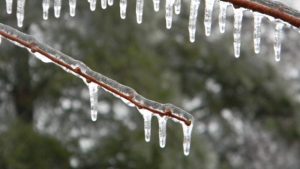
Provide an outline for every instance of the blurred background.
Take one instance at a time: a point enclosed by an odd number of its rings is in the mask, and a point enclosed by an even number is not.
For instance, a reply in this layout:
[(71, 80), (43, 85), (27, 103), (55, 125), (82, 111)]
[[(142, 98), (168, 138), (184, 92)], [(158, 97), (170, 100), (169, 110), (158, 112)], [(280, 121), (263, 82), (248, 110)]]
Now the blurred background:
[[(195, 118), (190, 156), (184, 157), (182, 147), (182, 129), (179, 124), (169, 121), (167, 128), (167, 143), (164, 149), (159, 148), (157, 120), (152, 120), (152, 136), (150, 144), (144, 141), (143, 119), (136, 109), (127, 107), (124, 103), (103, 91), (100, 93), (98, 106), (99, 114), (97, 122), (90, 121), (90, 108), (88, 88), (79, 78), (65, 72), (53, 64), (45, 64), (33, 57), (25, 50), (13, 45), (7, 41), (3, 41), (0, 47), (0, 169), (94, 169), (98, 168), (117, 169), (131, 168), (174, 169), (192, 168), (196, 169), (300, 169), (300, 83), (299, 68), (300, 36), (297, 30), (285, 29), (282, 51), (282, 61), (278, 63), (274, 62), (273, 42), (274, 24), (264, 18), (263, 23), (262, 52), (255, 56), (253, 49), (253, 19), (250, 12), (246, 12), (243, 22), (241, 58), (235, 59), (233, 55), (232, 8), (228, 8), (228, 15), (226, 33), (220, 35), (217, 21), (218, 10), (216, 5), (214, 14), (212, 36), (206, 38), (204, 34), (203, 17), (204, 1), (201, 2), (195, 43), (189, 43), (188, 32), (189, 0), (183, 0), (182, 12), (179, 16), (175, 16), (172, 29), (168, 31), (165, 27), (163, 0), (160, 12), (154, 13), (152, 1), (145, 1), (143, 24), (137, 25), (135, 18), (135, 1), (128, 1), (127, 16), (126, 20), (120, 20), (118, 1), (106, 10), (101, 9), (99, 1), (95, 12), (89, 11), (89, 3), (83, 0), (78, 2), (76, 17), (69, 17), (68, 1), (63, 1), (61, 19), (54, 18), (52, 7), (48, 21), (42, 20), (42, 1), (26, 1), (24, 27), (19, 30), (33, 35), (41, 41), (85, 63), (93, 69), (124, 84), (134, 88), (138, 92), (148, 98), (161, 102), (170, 102), (190, 112)], [(5, 0), (0, 2), (0, 22), (17, 28), (15, 15), (7, 15), (5, 11)], [(300, 3), (295, 1), (283, 1), (287, 4), (298, 8)]]

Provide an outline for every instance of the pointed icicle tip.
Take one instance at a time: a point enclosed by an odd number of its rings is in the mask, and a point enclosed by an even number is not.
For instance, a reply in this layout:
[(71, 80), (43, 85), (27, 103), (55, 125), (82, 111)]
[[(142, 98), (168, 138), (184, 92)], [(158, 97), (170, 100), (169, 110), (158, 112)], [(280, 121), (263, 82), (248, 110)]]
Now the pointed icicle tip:
[(210, 36), (211, 32), (212, 16), (214, 4), (215, 0), (205, 0), (205, 14), (204, 18), (205, 32), (206, 36)]
[(149, 111), (145, 109), (138, 109), (138, 111), (142, 114), (144, 121), (144, 128), (145, 140), (146, 142), (150, 142), (151, 138), (151, 127), (152, 113)]
[(227, 9), (229, 5), (228, 2), (220, 1), (219, 4), (220, 9), (219, 16), (219, 25), (220, 33), (225, 33), (226, 27), (226, 23)]
[(61, 13), (61, 0), (54, 0), (54, 14), (56, 18), (59, 18)]
[(106, 9), (107, 7), (107, 0), (101, 0), (101, 5), (102, 9)]
[(158, 12), (160, 7), (160, 0), (153, 0), (153, 5), (155, 13), (156, 12)]
[(76, 6), (77, 2), (76, 1), (78, 0), (69, 0), (69, 4), (70, 16), (73, 17), (76, 15)]
[(92, 83), (88, 83), (89, 92), (90, 96), (91, 114), (91, 119), (92, 121), (96, 121), (97, 119), (97, 112), (98, 96), (98, 85), (94, 83), (90, 82)]
[(254, 31), (253, 35), (254, 41), (254, 50), (256, 54), (260, 53), (260, 49), (261, 35), (261, 24), (263, 16), (263, 15), (257, 12), (255, 12), (253, 13), (254, 19)]
[(89, 0), (90, 5), (90, 9), (91, 11), (95, 11), (96, 9), (96, 5), (97, 1), (95, 0)]
[(50, 4), (50, 0), (43, 0), (42, 6), (43, 10), (43, 19), (46, 20), (48, 19)]
[(127, 4), (127, 0), (120, 0), (120, 6), (119, 4), (120, 8), (120, 15), (121, 19), (125, 19), (126, 17)]
[(285, 24), (281, 21), (277, 20), (276, 23), (275, 27), (274, 40), (274, 47), (275, 57), (275, 61), (278, 62), (281, 60), (281, 49), (282, 37), (282, 33), (284, 25)]
[(12, 14), (12, 10), (13, 0), (6, 0), (6, 11), (8, 14)]
[(110, 6), (113, 6), (114, 2), (114, 0), (108, 0), (107, 4)]
[(138, 24), (141, 24), (142, 22), (143, 12), (144, 4), (144, 0), (136, 0), (136, 19)]
[(160, 117), (162, 116), (156, 116), (158, 117), (159, 129), (159, 143), (161, 148), (164, 148), (166, 144), (166, 137), (167, 133), (166, 135), (167, 118), (166, 116)]
[(173, 13), (174, 0), (166, 0), (165, 9), (165, 13), (166, 27), (167, 29), (171, 29), (172, 25)]
[(234, 54), (236, 58), (239, 58), (240, 56), (241, 40), (241, 31), (242, 27), (243, 13), (244, 9), (242, 8), (237, 8), (239, 9), (234, 9)]
[(181, 0), (175, 0), (174, 8), (175, 10), (175, 14), (178, 15), (181, 13)]
[(18, 0), (17, 3), (17, 15), (16, 13), (17, 17), (17, 21), (18, 27), (22, 27), (23, 25), (24, 17), (25, 9), (24, 11), (25, 5), (25, 0)]
[(197, 23), (198, 9), (200, 5), (200, 0), (191, 0), (190, 4), (190, 8), (189, 23), (188, 30), (189, 28), (189, 39), (191, 43), (195, 42), (196, 26)]
[(187, 156), (188, 156), (190, 152), (191, 136), (193, 125), (193, 123), (191, 123), (188, 127), (185, 123), (181, 123), (183, 130), (183, 147), (184, 155)]

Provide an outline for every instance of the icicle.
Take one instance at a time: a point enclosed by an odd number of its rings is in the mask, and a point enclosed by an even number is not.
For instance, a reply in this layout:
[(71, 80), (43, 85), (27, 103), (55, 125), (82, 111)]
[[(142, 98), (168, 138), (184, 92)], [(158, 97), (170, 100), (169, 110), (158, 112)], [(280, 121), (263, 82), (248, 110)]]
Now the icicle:
[(50, 4), (50, 0), (43, 0), (42, 6), (43, 10), (43, 19), (46, 20), (48, 19), (49, 10)]
[(0, 46), (2, 42), (2, 36), (0, 34)]
[(121, 19), (125, 19), (126, 17), (126, 12), (127, 4), (127, 0), (120, 0), (120, 15)]
[(101, 0), (101, 5), (102, 9), (106, 9), (107, 7), (107, 0)]
[(137, 23), (140, 24), (142, 23), (143, 10), (144, 6), (144, 0), (136, 0), (136, 15)]
[(138, 109), (138, 110), (142, 115), (144, 119), (144, 124), (145, 140), (147, 142), (149, 142), (151, 138), (151, 127), (152, 113), (149, 111), (145, 109)]
[(166, 22), (166, 28), (169, 29), (172, 27), (173, 10), (174, 0), (166, 0), (166, 4), (165, 8), (166, 12), (165, 16)]
[(70, 16), (73, 17), (75, 16), (76, 12), (76, 2), (77, 4), (76, 0), (69, 0), (69, 11), (70, 9), (69, 13), (70, 11)]
[(160, 117), (162, 116), (158, 116), (159, 128), (159, 143), (161, 148), (164, 148), (166, 143), (166, 130), (167, 118), (166, 116)]
[(219, 24), (220, 32), (223, 33), (225, 32), (226, 26), (226, 22), (227, 8), (229, 4), (227, 2), (221, 1), (219, 3), (220, 10), (219, 15)]
[(160, 11), (159, 10), (160, 0), (153, 0), (154, 10), (156, 12)]
[(236, 58), (240, 57), (241, 38), (242, 21), (243, 17), (243, 13), (244, 9), (242, 8), (237, 8), (239, 9), (234, 9), (234, 54)]
[(205, 0), (205, 15), (204, 19), (205, 31), (206, 36), (210, 36), (211, 32), (212, 16), (213, 9), (215, 0)]
[(281, 59), (281, 46), (282, 36), (282, 32), (284, 24), (280, 21), (277, 21), (276, 23), (275, 30), (274, 41), (275, 39), (274, 46), (275, 55), (275, 59), (278, 63)]
[[(98, 1), (94, 0), (89, 0), (90, 5), (90, 9), (91, 11), (95, 11), (96, 9), (96, 2)], [(103, 9), (104, 9), (104, 8), (103, 7)]]
[(190, 4), (190, 8), (189, 23), (189, 28), (188, 26), (189, 32), (189, 36), (190, 42), (194, 43), (193, 42), (195, 41), (196, 27), (197, 20), (198, 10), (200, 4), (200, 0), (191, 0)]
[(54, 13), (56, 18), (59, 18), (60, 17), (61, 9), (61, 0), (54, 0)]
[(108, 2), (107, 2), (109, 6), (113, 6), (114, 0), (108, 0)]
[(90, 96), (91, 112), (91, 117), (92, 121), (96, 121), (97, 119), (97, 112), (98, 96), (98, 85), (92, 82), (88, 84), (89, 92)]
[(9, 15), (10, 13), (11, 15), (12, 11), (13, 0), (6, 0), (6, 10)]
[(179, 15), (181, 11), (181, 0), (175, 0), (175, 6), (174, 4), (175, 10), (175, 14)]
[(23, 26), (24, 16), (25, 0), (18, 0), (17, 3), (17, 19), (18, 27), (22, 27)]
[(183, 138), (184, 136), (183, 143), (183, 147), (184, 155), (187, 155), (185, 156), (189, 155), (190, 149), (191, 140), (191, 136), (193, 125), (194, 124), (190, 124), (190, 126), (188, 126), (184, 123), (180, 123), (182, 124), (183, 132)]
[(259, 14), (261, 13), (254, 12), (253, 15), (254, 13), (254, 50), (257, 55), (260, 51), (261, 34), (261, 24), (263, 16), (264, 15)]

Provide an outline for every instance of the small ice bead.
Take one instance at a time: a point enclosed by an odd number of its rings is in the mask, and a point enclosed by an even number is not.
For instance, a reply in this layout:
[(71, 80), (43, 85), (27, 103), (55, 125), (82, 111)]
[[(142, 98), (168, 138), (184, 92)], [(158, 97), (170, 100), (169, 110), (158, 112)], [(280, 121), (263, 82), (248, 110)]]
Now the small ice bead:
[(108, 0), (108, 2), (107, 2), (109, 6), (113, 6), (114, 0)]
[(211, 32), (212, 16), (213, 9), (215, 0), (205, 0), (205, 15), (204, 19), (205, 31), (206, 36), (210, 36)]
[(61, 0), (54, 0), (54, 14), (56, 18), (59, 18), (60, 17), (61, 9)]
[(50, 4), (50, 0), (43, 0), (42, 6), (43, 10), (43, 19), (46, 20), (48, 19), (49, 11)]
[(220, 33), (225, 33), (226, 25), (226, 19), (228, 4), (227, 2), (220, 1), (219, 4), (220, 9), (219, 16), (219, 25)]
[(281, 50), (282, 34), (283, 26), (284, 26), (283, 22), (279, 21), (276, 22), (274, 37), (274, 47), (275, 57), (275, 61), (279, 62), (281, 59)]
[(234, 9), (234, 54), (236, 58), (239, 58), (240, 56), (241, 38), (241, 33), (242, 25), (243, 13), (244, 9), (240, 8), (236, 9)]
[(126, 17), (126, 12), (127, 4), (127, 0), (120, 0), (120, 15), (121, 19), (125, 19)]
[(181, 0), (175, 0), (174, 8), (175, 10), (175, 14), (178, 14), (176, 15), (180, 14), (181, 10)]
[(153, 0), (154, 11), (157, 12), (159, 11), (160, 1), (161, 0)]
[(164, 117), (158, 116), (159, 128), (159, 143), (161, 148), (164, 148), (166, 143), (166, 131), (167, 117), (163, 116)]
[(184, 123), (180, 123), (182, 124), (183, 132), (183, 147), (184, 155), (188, 156), (190, 151), (191, 137), (192, 130), (193, 126), (193, 124), (191, 124), (188, 126)]
[(196, 26), (197, 21), (198, 9), (200, 4), (200, 0), (191, 0), (190, 4), (190, 8), (189, 23), (188, 30), (189, 28), (189, 37), (191, 43), (192, 41), (192, 44), (195, 40)]
[(136, 15), (137, 23), (140, 24), (142, 23), (143, 10), (144, 6), (144, 0), (136, 0)]
[(88, 84), (89, 92), (90, 96), (91, 112), (91, 117), (92, 121), (96, 121), (97, 119), (97, 112), (98, 96), (98, 88), (97, 84), (91, 82), (91, 83)]
[(17, 3), (17, 19), (18, 27), (22, 27), (23, 25), (24, 18), (24, 14), (25, 0), (18, 0)]
[(77, 4), (76, 0), (69, 0), (69, 4), (70, 16), (73, 17), (75, 16), (76, 12), (76, 4)]
[(107, 0), (101, 0), (101, 5), (102, 9), (106, 9), (107, 7)]
[(253, 14), (254, 18), (254, 35), (253, 33), (254, 41), (254, 50), (257, 55), (260, 51), (261, 34), (261, 24), (263, 16), (264, 15), (259, 14), (261, 13), (254, 12)]
[(165, 13), (166, 11), (165, 15), (166, 23), (166, 27), (167, 29), (171, 29), (172, 25), (173, 11), (174, 0), (166, 0), (166, 4), (165, 9), (166, 10)]
[(12, 11), (13, 0), (6, 0), (6, 10), (9, 15), (10, 13), (11, 15)]

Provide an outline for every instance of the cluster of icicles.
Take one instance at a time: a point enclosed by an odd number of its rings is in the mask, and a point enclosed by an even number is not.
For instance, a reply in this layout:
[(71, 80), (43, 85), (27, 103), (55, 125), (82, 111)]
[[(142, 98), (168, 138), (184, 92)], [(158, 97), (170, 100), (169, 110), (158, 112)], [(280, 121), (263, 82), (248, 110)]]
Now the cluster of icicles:
[[(6, 25), (0, 23), (0, 36), (2, 36), (11, 42), (18, 46), (26, 48), (38, 59), (46, 63), (53, 63), (59, 66), (67, 72), (72, 74), (82, 79), (88, 86), (90, 96), (91, 112), (91, 117), (92, 121), (97, 121), (97, 113), (98, 95), (100, 87), (104, 90), (112, 94), (116, 97), (120, 99), (126, 104), (131, 107), (136, 107), (137, 109), (143, 117), (144, 123), (145, 140), (149, 143), (151, 136), (151, 120), (154, 115), (158, 118), (159, 128), (159, 143), (161, 148), (165, 147), (166, 141), (166, 132), (167, 120), (170, 119), (181, 124), (183, 129), (183, 146), (184, 154), (188, 156), (190, 149), (191, 136), (194, 120), (193, 116), (187, 112), (171, 104), (162, 104), (145, 98), (139, 94), (133, 89), (123, 85), (99, 73), (92, 70), (83, 63), (52, 48), (38, 41), (34, 38), (15, 29)], [(57, 62), (52, 59), (52, 60), (43, 53), (47, 53), (59, 61)], [(85, 77), (73, 70), (79, 70), (86, 75)], [(96, 80), (98, 84), (94, 81), (89, 81), (86, 76), (88, 76)], [(18, 39), (28, 44), (21, 44), (14, 39)], [(46, 52), (36, 52), (37, 47)], [(58, 63), (62, 63), (70, 66), (69, 68)], [(35, 48), (31, 49), (30, 44), (34, 44)], [(10, 36), (8, 36), (2, 33), (4, 32)]]
[[(266, 17), (277, 24), (275, 24), (274, 42), (275, 60), (280, 61), (281, 46), (282, 36), (282, 31), (284, 26), (290, 26), (289, 24), (277, 19), (262, 14), (257, 12), (253, 12), (254, 18), (254, 50), (257, 55), (260, 52), (261, 24), (263, 17)], [(220, 32), (224, 34), (225, 30), (227, 8), (233, 4), (218, 0), (205, 0), (205, 15), (204, 19), (205, 33), (209, 37), (211, 33), (211, 29), (212, 15), (214, 7), (216, 1), (219, 2), (219, 24)], [(247, 10), (243, 8), (234, 8), (234, 54), (236, 58), (240, 57), (241, 37), (242, 22), (243, 16), (243, 12)], [(190, 0), (190, 12), (188, 29), (189, 31), (190, 42), (195, 42), (198, 10), (200, 5), (200, 0)], [(181, 10), (181, 0), (165, 0), (165, 10), (166, 28), (169, 29), (172, 27), (172, 22), (173, 14), (180, 14)], [(18, 26), (22, 28), (24, 17), (24, 10), (25, 0), (17, 0), (17, 18)], [(144, 0), (136, 0), (136, 19), (138, 24), (142, 23), (143, 16)], [(43, 19), (48, 20), (49, 9), (51, 4), (51, 0), (43, 0), (42, 4), (43, 12)], [(53, 0), (54, 15), (56, 18), (60, 17), (61, 10), (62, 0)], [(119, 0), (120, 12), (120, 16), (123, 20), (126, 18), (127, 0)], [(70, 16), (75, 16), (76, 10), (76, 0), (69, 0), (69, 8)], [(106, 10), (107, 6), (112, 6), (115, 0), (101, 0), (101, 8)], [(12, 13), (12, 8), (13, 0), (6, 0), (6, 5), (7, 13), (10, 14)], [(86, 0), (89, 2), (91, 11), (95, 11), (96, 7), (97, 0)], [(153, 5), (155, 12), (159, 11), (160, 5), (160, 0), (153, 0)]]

